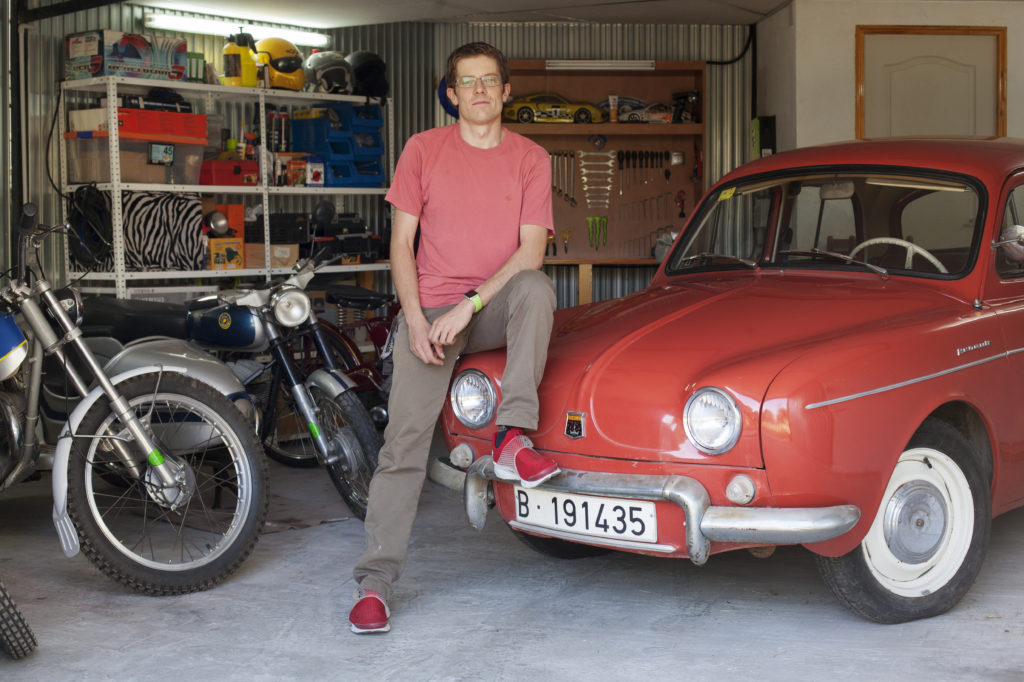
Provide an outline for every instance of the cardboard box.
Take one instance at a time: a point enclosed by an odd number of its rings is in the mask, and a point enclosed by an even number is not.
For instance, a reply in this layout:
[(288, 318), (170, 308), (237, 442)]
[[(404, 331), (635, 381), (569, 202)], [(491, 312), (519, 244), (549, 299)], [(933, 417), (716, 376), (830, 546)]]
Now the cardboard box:
[(179, 81), (184, 80), (187, 66), (187, 42), (182, 38), (134, 34), (111, 30), (98, 30), (71, 34), (65, 37), (65, 79), (93, 78), (107, 75)]
[(244, 265), (245, 248), (243, 239), (239, 237), (229, 238), (210, 238), (208, 248), (207, 269), (218, 270), (227, 270), (242, 269)]
[[(270, 267), (275, 268), (288, 268), (294, 265), (298, 259), (298, 244), (270, 244)], [(245, 262), (247, 268), (265, 268), (265, 252), (263, 243), (245, 243)]]

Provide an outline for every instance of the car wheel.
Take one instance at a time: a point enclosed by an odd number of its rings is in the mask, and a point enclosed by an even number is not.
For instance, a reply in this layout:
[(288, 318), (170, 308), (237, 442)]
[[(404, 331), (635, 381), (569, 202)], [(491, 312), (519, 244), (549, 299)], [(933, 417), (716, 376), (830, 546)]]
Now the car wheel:
[(859, 546), (840, 558), (818, 557), (818, 566), (825, 583), (845, 607), (865, 618), (882, 623), (897, 623), (940, 615), (956, 605), (974, 582), (980, 570), (991, 530), (990, 477), (981, 452), (958, 431), (944, 422), (930, 419), (922, 425), (898, 460), (870, 530)]
[(576, 113), (574, 118), (576, 123), (585, 124), (590, 123), (592, 119), (591, 114), (588, 110), (584, 109), (579, 109)]
[(627, 121), (632, 122), (641, 122), (641, 114), (634, 112), (627, 114)]
[(521, 123), (529, 123), (533, 122), (534, 118), (534, 113), (531, 108), (525, 107), (521, 107), (517, 112), (517, 120)]
[(576, 559), (603, 555), (611, 552), (611, 549), (566, 541), (554, 538), (541, 537), (510, 529), (515, 537), (532, 549), (541, 554), (558, 559)]

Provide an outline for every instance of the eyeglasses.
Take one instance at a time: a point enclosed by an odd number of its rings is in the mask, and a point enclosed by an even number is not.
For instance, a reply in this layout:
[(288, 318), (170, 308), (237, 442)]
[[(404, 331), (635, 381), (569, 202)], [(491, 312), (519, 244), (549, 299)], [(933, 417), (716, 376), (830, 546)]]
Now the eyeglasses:
[(489, 74), (480, 77), (468, 76), (462, 76), (455, 79), (456, 87), (464, 89), (474, 88), (478, 80), (486, 87), (496, 87), (502, 84), (499, 75)]

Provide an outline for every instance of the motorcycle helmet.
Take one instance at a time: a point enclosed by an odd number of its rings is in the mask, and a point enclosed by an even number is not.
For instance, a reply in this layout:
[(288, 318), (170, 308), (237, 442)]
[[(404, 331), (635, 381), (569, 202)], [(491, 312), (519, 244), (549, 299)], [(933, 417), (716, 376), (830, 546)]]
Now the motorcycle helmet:
[(267, 79), (270, 87), (293, 90), (302, 90), (305, 84), (305, 75), (303, 71), (303, 55), (292, 43), (284, 39), (271, 37), (263, 39), (255, 43), (257, 62), (265, 65), (269, 75)]
[(351, 67), (355, 80), (353, 94), (371, 97), (386, 97), (389, 91), (389, 85), (386, 78), (386, 66), (383, 60), (376, 54), (365, 51), (356, 51), (344, 57)]
[(336, 51), (315, 52), (305, 59), (303, 68), (306, 82), (313, 86), (313, 91), (341, 94), (352, 94), (354, 79), (351, 66), (345, 58), (344, 54)]

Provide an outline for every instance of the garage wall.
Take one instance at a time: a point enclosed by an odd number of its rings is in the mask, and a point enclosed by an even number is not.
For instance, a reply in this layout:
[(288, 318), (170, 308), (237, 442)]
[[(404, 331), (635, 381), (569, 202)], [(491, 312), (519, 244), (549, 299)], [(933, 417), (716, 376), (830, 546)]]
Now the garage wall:
[[(1024, 61), (1024, 42), (1018, 38), (1024, 34), (1024, 3), (1013, 1), (985, 1), (944, 2), (905, 0), (793, 0), (788, 10), (793, 14), (790, 27), (778, 13), (758, 24), (758, 75), (793, 70), (792, 90), (788, 92), (784, 81), (779, 83), (774, 97), (760, 98), (761, 86), (759, 82), (758, 113), (764, 115), (775, 113), (780, 137), (788, 145), (780, 149), (851, 139), (855, 137), (855, 30), (857, 25), (924, 25), (1005, 26), (1008, 30), (1007, 61), (1009, 70), (1007, 82), (1008, 136), (1024, 137), (1024, 80), (1015, 76), (1015, 71)], [(780, 44), (780, 49), (770, 52), (759, 47), (768, 41)]]

